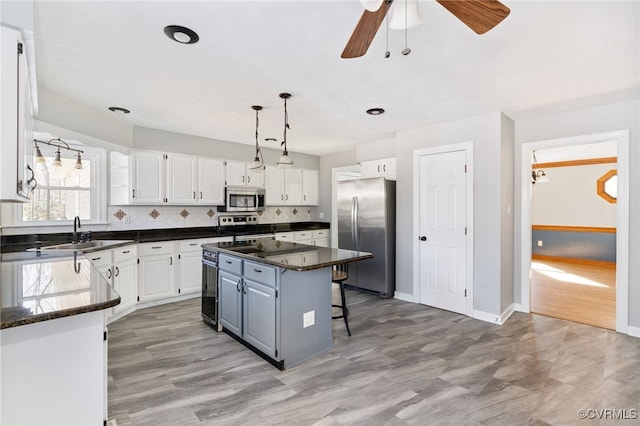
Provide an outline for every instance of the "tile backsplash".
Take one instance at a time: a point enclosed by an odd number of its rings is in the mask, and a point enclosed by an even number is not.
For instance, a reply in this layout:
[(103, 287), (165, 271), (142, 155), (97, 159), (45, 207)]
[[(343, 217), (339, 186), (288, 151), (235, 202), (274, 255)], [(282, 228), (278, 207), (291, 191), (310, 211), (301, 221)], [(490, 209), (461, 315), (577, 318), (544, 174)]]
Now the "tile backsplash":
[[(145, 229), (190, 227), (217, 226), (219, 214), (214, 207), (186, 206), (110, 206), (108, 210), (108, 221), (110, 230)], [(276, 207), (266, 207), (264, 211), (258, 213), (258, 224), (304, 222), (311, 220), (311, 208), (307, 206), (278, 206)]]

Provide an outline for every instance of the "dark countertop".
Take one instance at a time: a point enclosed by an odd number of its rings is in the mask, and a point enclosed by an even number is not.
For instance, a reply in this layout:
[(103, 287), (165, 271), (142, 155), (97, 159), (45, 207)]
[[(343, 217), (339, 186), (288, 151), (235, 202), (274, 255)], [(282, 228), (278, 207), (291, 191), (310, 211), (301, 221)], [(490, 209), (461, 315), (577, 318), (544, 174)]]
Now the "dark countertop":
[[(331, 224), (324, 222), (296, 222), (288, 223), (249, 225), (242, 225), (223, 228), (217, 227), (202, 227), (133, 230), (111, 231), (97, 231), (91, 233), (91, 239), (96, 240), (132, 240), (137, 243), (217, 237), (258, 234), (262, 233), (267, 234), (281, 232), (299, 231), (321, 229), (328, 229)], [(46, 246), (71, 242), (73, 233), (67, 233), (16, 235), (7, 235), (0, 237), (0, 250), (4, 253), (25, 251), (36, 247), (36, 242), (40, 241), (42, 247)]]
[[(227, 242), (204, 244), (202, 248), (266, 264), (272, 265), (280, 268), (301, 271), (313, 270), (332, 266), (337, 264), (346, 263), (372, 258), (373, 254), (366, 252), (338, 249), (281, 241), (265, 238), (238, 242)], [(282, 260), (286, 255), (286, 263)]]
[(120, 303), (120, 297), (111, 286), (93, 267), (89, 259), (80, 253), (72, 254), (67, 251), (65, 256), (58, 253), (36, 257), (35, 251), (25, 255), (29, 260), (8, 261), (3, 257), (0, 267), (1, 290), (0, 313), (1, 329), (25, 325), (110, 308)]

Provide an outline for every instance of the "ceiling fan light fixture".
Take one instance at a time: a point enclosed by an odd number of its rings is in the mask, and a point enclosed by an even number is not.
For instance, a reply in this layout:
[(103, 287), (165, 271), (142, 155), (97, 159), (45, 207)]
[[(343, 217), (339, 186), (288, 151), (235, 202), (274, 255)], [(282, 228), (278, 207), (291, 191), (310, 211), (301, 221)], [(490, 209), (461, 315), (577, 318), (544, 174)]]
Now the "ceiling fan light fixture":
[(176, 25), (169, 25), (164, 28), (164, 34), (172, 40), (182, 44), (193, 44), (199, 42), (199, 37), (197, 33), (190, 29), (182, 26)]
[(406, 1), (394, 1), (394, 5), (391, 10), (391, 16), (389, 26), (392, 29), (405, 29), (405, 14), (406, 16), (406, 29), (418, 26), (423, 22), (420, 14), (417, 0), (408, 0)]
[(361, 5), (367, 10), (371, 12), (374, 12), (378, 10), (382, 4), (384, 0), (360, 0)]

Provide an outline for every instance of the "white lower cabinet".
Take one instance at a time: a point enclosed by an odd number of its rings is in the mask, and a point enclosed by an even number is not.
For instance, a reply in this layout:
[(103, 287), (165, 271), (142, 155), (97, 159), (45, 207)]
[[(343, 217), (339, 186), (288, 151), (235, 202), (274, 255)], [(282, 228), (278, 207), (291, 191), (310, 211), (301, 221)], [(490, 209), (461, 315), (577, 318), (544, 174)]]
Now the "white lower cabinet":
[(110, 250), (104, 250), (87, 254), (97, 272), (101, 274), (117, 292), (120, 295), (121, 303), (112, 308), (105, 310), (107, 323), (111, 322), (132, 311), (135, 309), (137, 294), (137, 246), (134, 244), (129, 245)]
[(202, 289), (202, 245), (207, 243), (228, 242), (233, 241), (233, 237), (217, 237), (191, 240), (184, 240), (177, 242), (178, 250), (177, 258), (176, 291), (178, 295), (201, 293)]
[(113, 250), (113, 285), (116, 291), (121, 296), (121, 302), (113, 308), (113, 313), (112, 318), (116, 319), (134, 310), (137, 300), (138, 289), (137, 282), (137, 245), (132, 244), (127, 246), (120, 247)]
[(138, 250), (139, 257), (138, 274), (138, 302), (144, 302), (167, 298), (174, 295), (173, 291), (174, 253), (174, 246), (173, 242), (139, 243)]

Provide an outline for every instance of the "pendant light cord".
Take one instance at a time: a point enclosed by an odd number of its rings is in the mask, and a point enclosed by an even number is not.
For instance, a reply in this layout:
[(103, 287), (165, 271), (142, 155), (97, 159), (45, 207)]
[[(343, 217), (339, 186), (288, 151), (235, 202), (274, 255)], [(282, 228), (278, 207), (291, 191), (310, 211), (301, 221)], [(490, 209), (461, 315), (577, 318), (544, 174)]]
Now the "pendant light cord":
[(283, 146), (285, 154), (287, 152), (286, 137), (287, 133), (287, 129), (290, 128), (288, 122), (287, 100), (285, 96), (284, 101), (284, 127)]

